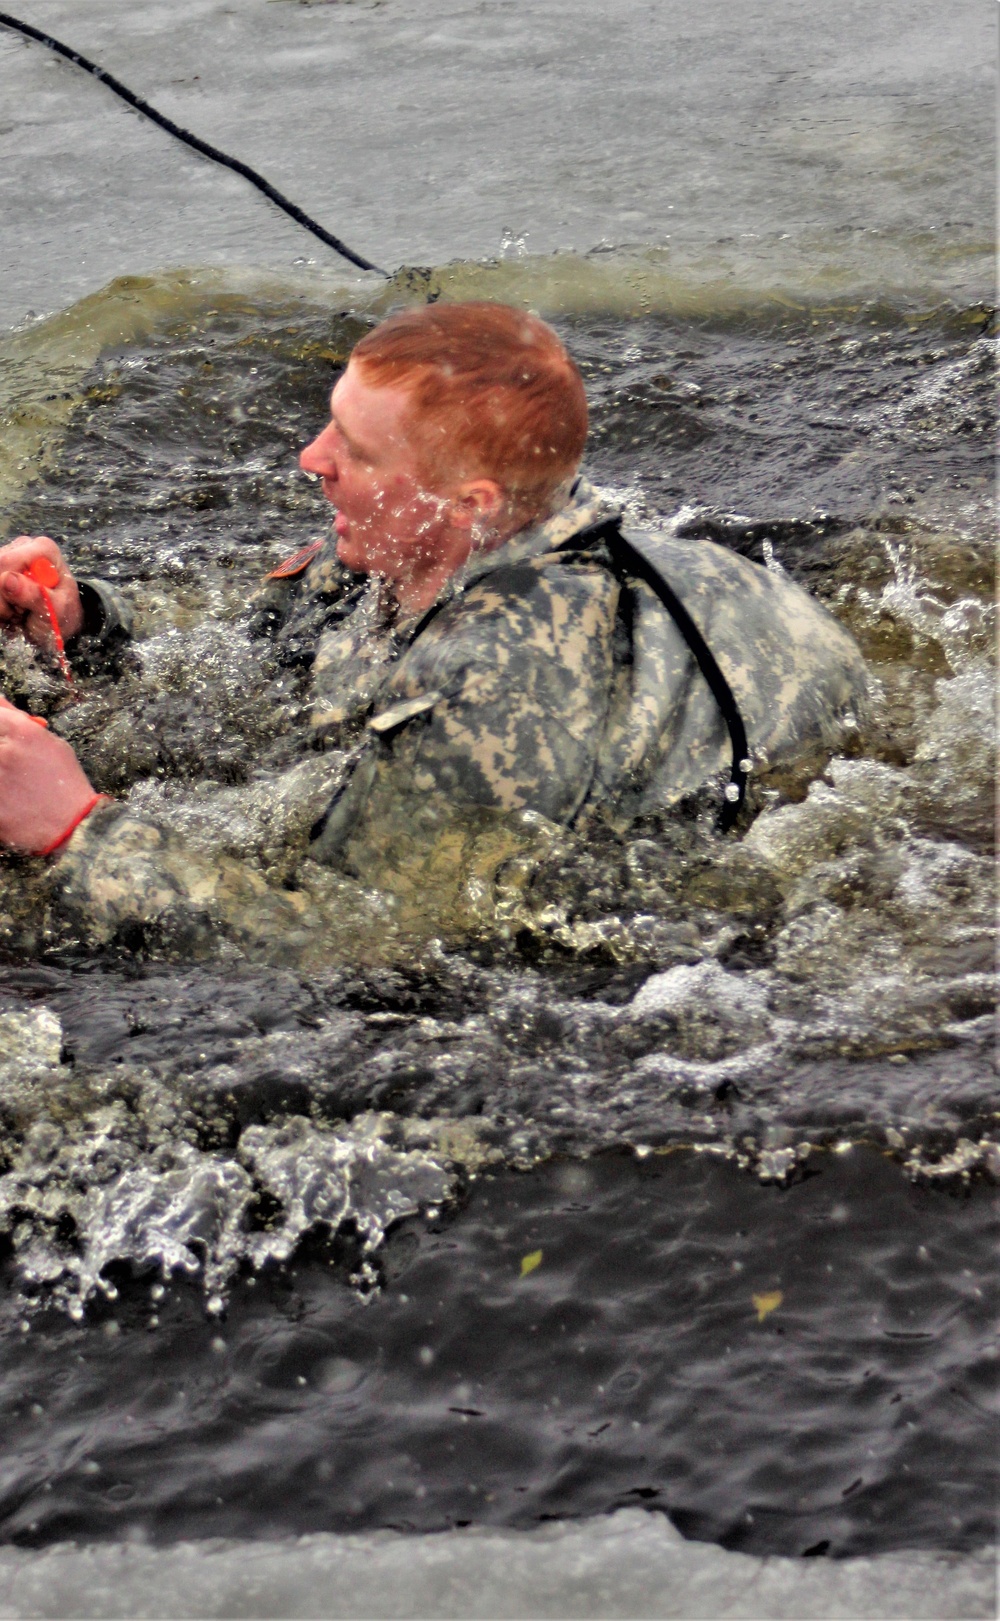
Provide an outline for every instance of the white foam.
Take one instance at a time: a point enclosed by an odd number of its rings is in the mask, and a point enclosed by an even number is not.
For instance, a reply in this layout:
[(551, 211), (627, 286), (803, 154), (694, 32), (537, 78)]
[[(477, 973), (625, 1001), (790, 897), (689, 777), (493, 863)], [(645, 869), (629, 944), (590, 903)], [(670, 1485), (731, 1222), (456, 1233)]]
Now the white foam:
[[(234, 1155), (201, 1152), (183, 1140), (144, 1141), (131, 1130), (129, 1113), (119, 1101), (93, 1109), (68, 1132), (43, 1117), (31, 1127), (9, 1170), (0, 1177), (0, 1232), (13, 1228), (19, 1275), (30, 1282), (55, 1286), (54, 1298), (81, 1319), (85, 1300), (98, 1291), (114, 1299), (116, 1291), (103, 1275), (109, 1262), (121, 1258), (159, 1267), (165, 1280), (173, 1273), (201, 1274), (207, 1293), (223, 1289), (243, 1258), (260, 1267), (268, 1260), (287, 1260), (306, 1231), (325, 1226), (333, 1232), (348, 1217), (355, 1221), (366, 1253), (377, 1248), (387, 1227), (402, 1217), (439, 1206), (453, 1190), (453, 1175), (430, 1151), (392, 1147), (386, 1139), (392, 1116), (365, 1114), (336, 1130), (294, 1116), (274, 1124), (247, 1127)], [(257, 1187), (278, 1201), (282, 1216), (261, 1232), (247, 1231), (245, 1218)], [(80, 1242), (71, 1250), (61, 1244), (54, 1226), (64, 1213), (71, 1217)]]
[(714, 961), (708, 960), (692, 965), (681, 965), (650, 977), (633, 998), (630, 1010), (637, 1017), (647, 1017), (663, 1012), (682, 1014), (689, 1012), (711, 1013), (715, 1017), (727, 1017), (735, 1023), (768, 1026), (766, 989), (756, 975), (728, 973)]
[(0, 1087), (20, 1080), (41, 1078), (50, 1071), (58, 1071), (62, 1045), (62, 1029), (58, 1017), (45, 1006), (29, 1009), (0, 1012)]

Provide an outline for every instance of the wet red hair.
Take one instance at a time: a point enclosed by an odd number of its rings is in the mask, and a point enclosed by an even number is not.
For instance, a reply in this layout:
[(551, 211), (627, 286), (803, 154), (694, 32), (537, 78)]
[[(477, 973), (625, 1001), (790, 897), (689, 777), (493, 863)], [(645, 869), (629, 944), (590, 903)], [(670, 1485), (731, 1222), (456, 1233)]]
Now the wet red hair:
[(350, 357), (369, 385), (405, 388), (418, 415), (421, 471), (431, 491), (450, 480), (486, 477), (495, 480), (518, 509), (532, 515), (542, 510), (578, 467), (587, 435), (587, 406), (581, 375), (554, 331), (537, 316), (499, 303), (469, 302), (428, 305), (396, 313), (358, 342)]

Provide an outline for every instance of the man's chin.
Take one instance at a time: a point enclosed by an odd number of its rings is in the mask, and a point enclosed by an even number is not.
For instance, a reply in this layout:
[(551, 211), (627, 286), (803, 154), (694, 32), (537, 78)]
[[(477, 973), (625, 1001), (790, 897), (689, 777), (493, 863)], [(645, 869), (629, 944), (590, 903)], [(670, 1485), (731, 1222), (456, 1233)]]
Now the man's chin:
[(353, 544), (349, 532), (337, 538), (336, 554), (340, 562), (352, 572), (361, 573), (368, 573), (368, 567), (361, 548)]

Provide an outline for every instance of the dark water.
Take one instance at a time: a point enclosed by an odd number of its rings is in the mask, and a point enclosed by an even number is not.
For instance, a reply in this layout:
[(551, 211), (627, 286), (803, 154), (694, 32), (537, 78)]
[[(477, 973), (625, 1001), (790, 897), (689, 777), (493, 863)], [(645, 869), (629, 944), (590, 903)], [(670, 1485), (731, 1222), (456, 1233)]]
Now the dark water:
[(489, 1176), (473, 1184), (456, 1218), (397, 1229), (379, 1257), (380, 1290), (364, 1299), (344, 1284), (353, 1245), (310, 1243), (291, 1267), (237, 1283), (223, 1321), (209, 1322), (194, 1290), (131, 1285), (119, 1307), (80, 1329), (54, 1313), (20, 1335), (15, 1301), (8, 1303), (2, 1353), (4, 1534), (20, 1544), (137, 1532), (158, 1539), (369, 1529), (433, 1530), (472, 1523), (514, 1526), (644, 1504), (666, 1512), (685, 1535), (749, 1552), (833, 1556), (921, 1546), (977, 1548), (992, 1535), (998, 1424), (988, 1411), (996, 1373), (995, 1209), (986, 1198), (914, 1188), (877, 1152), (863, 1149), (811, 1158), (792, 1187), (762, 1189), (729, 1164), (690, 1154), (551, 1163), (529, 1174)]
[[(993, 1488), (988, 1423), (996, 1092), (992, 1033), (992, 347), (983, 309), (871, 306), (615, 317), (576, 309), (556, 322), (584, 370), (594, 417), (589, 473), (641, 523), (665, 522), (791, 572), (858, 635), (876, 683), (871, 724), (819, 784), (785, 783), (740, 841), (722, 841), (695, 814), (582, 848), (571, 839), (546, 847), (474, 939), (435, 943), (376, 968), (351, 964), (334, 930), (328, 967), (147, 960), (123, 942), (101, 957), (50, 939), (25, 915), (23, 867), (0, 869), (0, 1210), (8, 1245), (2, 1365), (4, 1534), (28, 1542), (146, 1530), (153, 1536), (532, 1521), (642, 1502), (666, 1510), (686, 1534), (757, 1552), (837, 1554), (910, 1546), (974, 1547), (988, 1537)], [(278, 883), (273, 773), (296, 757), (297, 679), (248, 644), (242, 627), (252, 583), (327, 521), (293, 454), (323, 419), (328, 388), (367, 317), (231, 297), (152, 321), (153, 335), (105, 354), (83, 383), (52, 467), (11, 503), (5, 528), (60, 537), (78, 567), (121, 580), (139, 606), (139, 641), (112, 680), (97, 676), (69, 707), (53, 670), (13, 646), (3, 653), (3, 688), (72, 738), (95, 781), (183, 832), (198, 851), (238, 856)], [(783, 1298), (759, 1323), (753, 1294)]]

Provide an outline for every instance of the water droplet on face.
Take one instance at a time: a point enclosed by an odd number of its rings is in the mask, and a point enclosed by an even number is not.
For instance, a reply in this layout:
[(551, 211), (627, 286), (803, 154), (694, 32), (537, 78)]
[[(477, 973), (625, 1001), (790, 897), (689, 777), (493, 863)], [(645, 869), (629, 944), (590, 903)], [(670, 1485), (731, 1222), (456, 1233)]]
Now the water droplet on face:
[(724, 790), (724, 796), (727, 801), (731, 803), (737, 802), (741, 798), (739, 786), (734, 783), (729, 783)]

